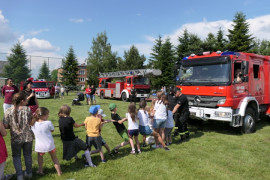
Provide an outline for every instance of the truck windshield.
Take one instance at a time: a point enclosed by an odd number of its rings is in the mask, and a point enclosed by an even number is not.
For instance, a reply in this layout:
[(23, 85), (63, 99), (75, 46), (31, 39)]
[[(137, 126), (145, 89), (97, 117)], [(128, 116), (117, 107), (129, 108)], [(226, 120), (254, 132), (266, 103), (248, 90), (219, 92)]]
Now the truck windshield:
[(33, 86), (31, 87), (36, 88), (47, 88), (47, 86), (46, 82), (33, 82)]
[(133, 84), (140, 84), (145, 85), (149, 85), (149, 78), (145, 77), (134, 77), (133, 82)]
[[(185, 85), (207, 85), (211, 86), (216, 85), (225, 85), (229, 83), (230, 81), (230, 62), (228, 57), (217, 57), (213, 58), (202, 58), (194, 60), (183, 60), (182, 62), (182, 66), (180, 66), (178, 78), (179, 83)], [(191, 61), (189, 62), (184, 62), (186, 61)]]

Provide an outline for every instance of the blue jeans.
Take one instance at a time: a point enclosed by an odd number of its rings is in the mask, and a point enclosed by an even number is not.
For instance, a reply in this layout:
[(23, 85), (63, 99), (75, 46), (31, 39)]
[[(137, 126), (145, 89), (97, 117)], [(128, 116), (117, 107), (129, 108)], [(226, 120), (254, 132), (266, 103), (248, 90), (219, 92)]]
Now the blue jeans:
[(23, 175), (21, 159), (21, 150), (23, 150), (23, 154), (26, 168), (26, 173), (28, 174), (32, 173), (32, 142), (25, 142), (23, 143), (18, 143), (20, 144), (15, 143), (11, 143), (12, 155), (13, 159), (13, 163), (16, 171), (16, 175), (19, 176)]

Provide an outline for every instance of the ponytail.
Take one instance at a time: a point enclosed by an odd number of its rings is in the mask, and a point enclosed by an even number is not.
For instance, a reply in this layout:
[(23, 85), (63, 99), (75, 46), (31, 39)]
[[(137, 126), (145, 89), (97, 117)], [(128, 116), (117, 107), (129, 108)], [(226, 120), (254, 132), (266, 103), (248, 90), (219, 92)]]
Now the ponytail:
[(133, 122), (136, 122), (136, 107), (134, 103), (130, 104), (128, 107), (128, 111), (131, 117)]
[(35, 123), (35, 122), (39, 120), (39, 118), (40, 120), (42, 116), (48, 115), (49, 111), (47, 108), (43, 107), (39, 107), (35, 112), (35, 113), (32, 118), (32, 120), (30, 124), (32, 127)]

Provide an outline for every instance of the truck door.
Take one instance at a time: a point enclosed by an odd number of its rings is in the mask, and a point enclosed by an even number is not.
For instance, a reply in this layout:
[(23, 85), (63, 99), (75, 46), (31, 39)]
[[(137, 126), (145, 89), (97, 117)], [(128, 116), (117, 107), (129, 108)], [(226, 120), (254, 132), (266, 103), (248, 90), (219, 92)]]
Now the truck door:
[(233, 107), (234, 109), (238, 108), (239, 103), (242, 99), (248, 95), (248, 78), (246, 79), (243, 77), (248, 75), (245, 73), (248, 68), (249, 68), (248, 65), (245, 66), (242, 61), (236, 61), (233, 63), (233, 67), (232, 84), (233, 84), (232, 89), (232, 96), (234, 100), (233, 103)]
[(253, 61), (252, 67), (250, 75), (250, 89), (249, 91), (251, 96), (255, 97), (257, 101), (261, 104), (263, 103), (264, 87), (264, 79), (263, 64), (262, 60), (258, 59), (257, 59)]

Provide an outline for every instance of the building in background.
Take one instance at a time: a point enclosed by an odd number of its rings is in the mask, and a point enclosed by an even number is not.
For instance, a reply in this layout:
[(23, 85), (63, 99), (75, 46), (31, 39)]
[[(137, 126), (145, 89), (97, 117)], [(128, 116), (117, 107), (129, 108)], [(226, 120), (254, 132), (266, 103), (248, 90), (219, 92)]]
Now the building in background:
[[(80, 86), (80, 88), (85, 88), (85, 87), (87, 83), (87, 67), (85, 63), (78, 65), (78, 69), (79, 69), (77, 74), (78, 74), (77, 86)], [(63, 78), (62, 74), (63, 70), (62, 68), (58, 68), (57, 78), (57, 82), (60, 83), (62, 83), (62, 76)]]
[(0, 61), (0, 74), (1, 76), (4, 72), (3, 73), (4, 69), (4, 66), (8, 64), (8, 61)]

